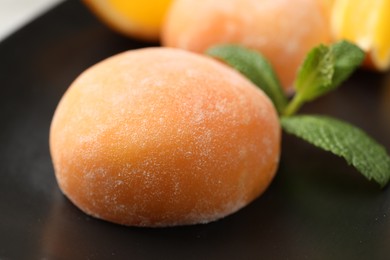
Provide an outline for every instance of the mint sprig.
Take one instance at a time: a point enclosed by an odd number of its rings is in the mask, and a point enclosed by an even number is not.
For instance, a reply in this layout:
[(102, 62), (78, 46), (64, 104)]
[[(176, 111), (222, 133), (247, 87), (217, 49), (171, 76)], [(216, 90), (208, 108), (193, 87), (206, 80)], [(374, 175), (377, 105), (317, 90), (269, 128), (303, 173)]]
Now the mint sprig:
[(385, 148), (377, 143), (363, 131), (347, 123), (330, 117), (309, 115), (298, 115), (300, 116), (282, 117), (281, 122), (283, 128), (286, 132), (294, 135), (322, 149), (344, 158), (347, 162), (355, 167), (369, 180), (373, 179), (383, 187), (387, 184), (390, 178), (390, 159), (386, 152)]
[(284, 114), (287, 115), (292, 115), (306, 102), (311, 101), (331, 91), (339, 86), (344, 80), (348, 78), (361, 63), (365, 56), (364, 52), (361, 49), (354, 45), (345, 41), (341, 41), (329, 46), (321, 45), (311, 50), (304, 61), (299, 70), (296, 80), (294, 84), (296, 93), (292, 101), (287, 107)]
[(260, 53), (238, 45), (228, 44), (214, 47), (207, 50), (207, 54), (211, 56), (222, 60), (241, 73), (258, 86), (265, 92), (275, 105), (275, 107), (280, 114), (284, 111), (288, 101), (281, 87), (278, 79), (271, 65)]
[(335, 89), (354, 72), (364, 59), (364, 52), (355, 45), (346, 41), (342, 41), (328, 46), (321, 45), (312, 49), (300, 67), (294, 84), (296, 93), (289, 102), (270, 63), (258, 52), (236, 45), (224, 45), (216, 46), (208, 50), (206, 53), (223, 61), (239, 71), (265, 92), (273, 102), (281, 118), (281, 124), (284, 130), (324, 150), (344, 158), (348, 164), (352, 165), (367, 179), (376, 181), (383, 187), (390, 181), (390, 158), (384, 147), (379, 144), (361, 130), (349, 124), (330, 117), (310, 115), (298, 116), (293, 116), (303, 104), (318, 98)]

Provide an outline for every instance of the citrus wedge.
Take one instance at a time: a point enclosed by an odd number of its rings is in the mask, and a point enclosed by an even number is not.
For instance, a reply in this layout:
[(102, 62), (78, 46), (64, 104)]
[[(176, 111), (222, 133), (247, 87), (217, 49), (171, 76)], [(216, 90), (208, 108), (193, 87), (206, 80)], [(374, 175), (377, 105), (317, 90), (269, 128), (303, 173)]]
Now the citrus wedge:
[(159, 39), (161, 29), (165, 14), (172, 0), (150, 0), (146, 1), (132, 0), (84, 0), (84, 2), (102, 21), (115, 30), (127, 36), (150, 41), (155, 41)]
[(336, 40), (343, 39), (353, 42), (366, 51), (367, 55), (368, 61), (375, 69), (382, 70), (387, 70), (390, 66), (390, 0), (336, 0), (334, 2), (331, 17), (331, 22), (332, 32)]

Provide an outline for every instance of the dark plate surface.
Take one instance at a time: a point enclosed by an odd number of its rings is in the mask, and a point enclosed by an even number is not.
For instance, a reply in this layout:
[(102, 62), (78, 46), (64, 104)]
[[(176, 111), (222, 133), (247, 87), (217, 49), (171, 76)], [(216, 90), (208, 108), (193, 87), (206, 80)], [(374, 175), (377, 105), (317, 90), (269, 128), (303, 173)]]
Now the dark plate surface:
[[(48, 147), (49, 127), (54, 110), (63, 93), (78, 74), (91, 65), (109, 56), (128, 49), (144, 47), (144, 43), (121, 37), (101, 25), (85, 8), (79, 1), (67, 1), (14, 34), (0, 44), (0, 259), (230, 259), (390, 259), (390, 188), (380, 190), (376, 184), (368, 182), (342, 160), (312, 147), (290, 136), (284, 135), (281, 164), (276, 178), (266, 193), (250, 205), (237, 213), (217, 222), (205, 225), (161, 229), (131, 228), (112, 224), (89, 217), (77, 209), (60, 193), (55, 180)], [(361, 127), (390, 150), (390, 75), (359, 71), (336, 92), (305, 107), (303, 112), (334, 115)]]

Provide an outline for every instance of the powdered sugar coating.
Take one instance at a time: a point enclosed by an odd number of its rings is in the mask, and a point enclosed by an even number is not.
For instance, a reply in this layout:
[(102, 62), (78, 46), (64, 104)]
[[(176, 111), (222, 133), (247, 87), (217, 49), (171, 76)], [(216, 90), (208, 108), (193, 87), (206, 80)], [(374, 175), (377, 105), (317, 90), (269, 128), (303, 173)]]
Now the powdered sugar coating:
[(263, 192), (273, 178), (279, 160), (280, 128), (275, 110), (268, 98), (247, 80), (231, 69), (209, 58), (183, 51), (166, 48), (150, 48), (120, 54), (93, 66), (76, 79), (59, 104), (52, 122), (50, 144), (57, 180), (63, 192), (78, 206), (88, 214), (120, 224), (142, 226), (166, 226), (205, 223), (218, 219), (239, 210)]
[(327, 9), (322, 0), (200, 0), (196, 1), (190, 0), (176, 0), (168, 13), (162, 36), (164, 46), (180, 48), (196, 52), (202, 53), (208, 48), (216, 44), (231, 43), (240, 44), (259, 51), (270, 61), (277, 72), (283, 86), (287, 89), (291, 88), (298, 68), (309, 50), (320, 43), (326, 43), (330, 41), (329, 20), (327, 16)]

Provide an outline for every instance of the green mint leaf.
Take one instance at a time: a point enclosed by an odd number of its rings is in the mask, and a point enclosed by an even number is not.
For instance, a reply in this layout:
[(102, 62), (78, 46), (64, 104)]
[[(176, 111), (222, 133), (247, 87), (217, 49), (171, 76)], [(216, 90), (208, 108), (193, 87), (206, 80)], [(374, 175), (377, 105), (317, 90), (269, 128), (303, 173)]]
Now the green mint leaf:
[(350, 76), (353, 72), (362, 62), (365, 56), (363, 51), (355, 45), (346, 41), (341, 41), (329, 46), (321, 45), (312, 49), (307, 56), (299, 70), (295, 83), (296, 94), (293, 99), (288, 105), (284, 113), (286, 115), (292, 115), (306, 102), (311, 101), (323, 95), (336, 88), (346, 79)]
[(383, 187), (388, 183), (390, 176), (390, 158), (384, 147), (379, 144), (361, 130), (347, 123), (329, 117), (321, 116), (300, 115), (300, 116), (281, 117), (281, 123), (283, 128), (286, 132), (294, 135), (318, 147), (344, 158), (348, 163), (352, 165), (369, 180), (373, 179)]
[(309, 101), (319, 96), (324, 92), (330, 90), (332, 83), (332, 78), (335, 71), (334, 66), (334, 62), (335, 58), (333, 53), (332, 48), (322, 45), (320, 45), (309, 52), (304, 62), (300, 68), (298, 74), (297, 78), (294, 84), (296, 89), (297, 94), (301, 95), (305, 101)]
[(223, 61), (238, 71), (245, 76), (265, 92), (274, 104), (278, 112), (281, 113), (285, 108), (287, 104), (287, 99), (275, 73), (271, 65), (260, 53), (238, 45), (226, 44), (228, 45), (221, 45), (212, 47), (206, 51), (207, 54)]
[(363, 61), (365, 57), (364, 51), (357, 46), (353, 44), (346, 41), (341, 41), (331, 46), (333, 53), (335, 64), (334, 63), (335, 71), (332, 80), (331, 90), (337, 87), (353, 73), (357, 67), (359, 67)]

